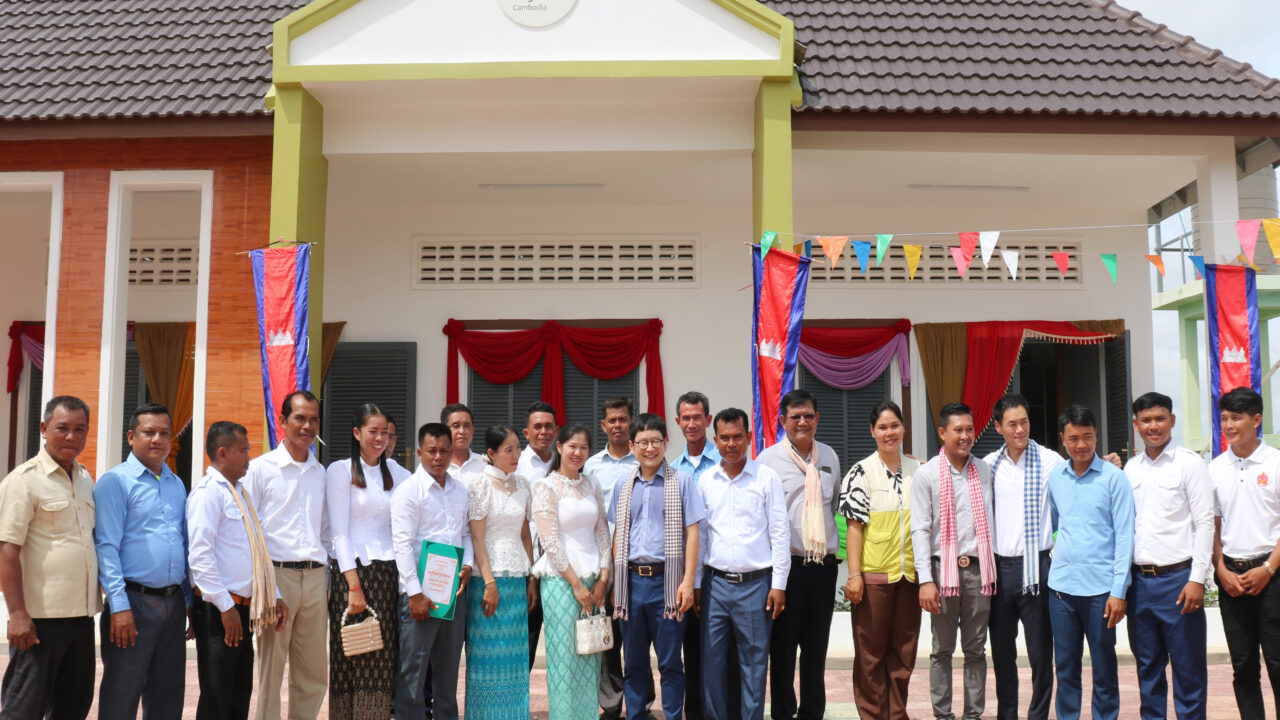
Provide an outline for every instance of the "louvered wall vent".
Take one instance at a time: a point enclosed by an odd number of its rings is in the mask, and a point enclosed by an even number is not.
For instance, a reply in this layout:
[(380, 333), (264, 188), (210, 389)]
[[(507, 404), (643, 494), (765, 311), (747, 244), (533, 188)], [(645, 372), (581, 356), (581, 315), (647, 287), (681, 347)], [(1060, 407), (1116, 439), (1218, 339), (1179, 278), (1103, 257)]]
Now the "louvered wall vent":
[(135, 285), (166, 286), (176, 286), (195, 285), (197, 277), (197, 242), (193, 239), (168, 239), (160, 240), (136, 241), (129, 249), (129, 283)]
[(697, 286), (699, 237), (694, 235), (529, 236), (420, 236), (414, 238), (416, 271), (414, 286), (421, 289), (464, 286), (585, 285), (640, 287), (651, 286)]
[[(820, 284), (862, 283), (918, 283), (955, 285), (966, 284), (1000, 285), (1013, 288), (1030, 283), (1064, 284), (1081, 284), (1080, 242), (1001, 240), (991, 258), (989, 266), (984, 268), (978, 248), (965, 277), (960, 277), (948, 247), (929, 246), (930, 237), (921, 239), (926, 246), (920, 260), (915, 280), (909, 281), (907, 263), (899, 240), (895, 240), (879, 267), (875, 266), (873, 244), (869, 261), (871, 267), (865, 276), (861, 273), (852, 247), (846, 247), (835, 270), (816, 246), (810, 281)], [(1017, 281), (1011, 279), (1000, 250), (1019, 250)], [(1061, 273), (1053, 257), (1053, 252), (1067, 252), (1070, 256), (1066, 274)], [(1105, 270), (1099, 261), (1097, 271)]]

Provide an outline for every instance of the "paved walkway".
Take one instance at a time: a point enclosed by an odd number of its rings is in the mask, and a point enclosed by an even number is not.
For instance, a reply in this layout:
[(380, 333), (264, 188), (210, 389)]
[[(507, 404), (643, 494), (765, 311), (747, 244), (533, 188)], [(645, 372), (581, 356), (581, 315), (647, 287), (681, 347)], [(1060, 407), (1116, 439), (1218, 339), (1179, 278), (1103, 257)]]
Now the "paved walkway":
[[(1231, 667), (1223, 663), (1209, 666), (1210, 680), (1210, 697), (1208, 719), (1213, 720), (1225, 720), (1239, 718), (1231, 688)], [(858, 717), (853, 701), (850, 669), (829, 669), (826, 675), (828, 694), (827, 718), (842, 719)], [(912, 719), (927, 720), (933, 716), (928, 695), (928, 666), (920, 665), (913, 676), (908, 710)], [(1138, 692), (1132, 666), (1121, 666), (1121, 718), (1138, 718)], [(547, 705), (545, 671), (535, 668), (531, 679), (533, 718), (547, 720)], [(183, 718), (194, 718), (198, 691), (195, 661), (190, 659), (187, 664), (186, 706)], [(995, 705), (994, 675), (988, 674), (986, 718), (994, 717)], [(960, 684), (960, 672), (956, 670), (955, 709), (957, 716), (961, 715), (962, 690)], [(1083, 716), (1088, 718), (1089, 671), (1085, 669), (1085, 705)], [(1021, 672), (1024, 687), (1030, 687), (1030, 670), (1023, 668)], [(7, 656), (0, 656), (0, 672), (7, 664)], [(327, 718), (327, 710), (322, 710), (320, 718)], [(96, 717), (96, 702), (91, 718)], [(1268, 719), (1277, 717), (1268, 711)], [(1174, 717), (1170, 706), (1169, 716)]]

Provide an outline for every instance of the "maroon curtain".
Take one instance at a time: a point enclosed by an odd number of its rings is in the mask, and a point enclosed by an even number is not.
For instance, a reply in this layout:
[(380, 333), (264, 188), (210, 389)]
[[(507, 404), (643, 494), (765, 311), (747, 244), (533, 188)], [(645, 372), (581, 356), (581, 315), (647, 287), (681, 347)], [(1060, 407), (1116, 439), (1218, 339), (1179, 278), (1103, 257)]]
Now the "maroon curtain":
[(8, 366), (7, 393), (13, 393), (18, 387), (21, 374), (24, 365), (22, 339), (25, 336), (43, 346), (45, 334), (45, 326), (43, 322), (26, 322), (16, 321), (11, 324), (9, 331), (11, 345)]
[(913, 327), (908, 319), (900, 319), (893, 324), (886, 326), (858, 328), (801, 328), (801, 343), (821, 352), (842, 357), (855, 357), (865, 355), (881, 348), (896, 336), (909, 333)]
[(567, 354), (574, 365), (591, 377), (603, 380), (615, 379), (635, 369), (643, 358), (646, 362), (646, 384), (649, 412), (664, 416), (665, 401), (659, 345), (663, 324), (656, 318), (639, 325), (615, 328), (590, 328), (568, 327), (554, 321), (546, 321), (540, 328), (510, 331), (468, 331), (463, 322), (451, 318), (442, 330), (448, 339), (446, 403), (459, 402), (459, 355), (486, 381), (496, 384), (509, 384), (524, 378), (543, 360), (542, 399), (552, 405), (561, 421), (565, 420), (563, 363), (562, 354)]

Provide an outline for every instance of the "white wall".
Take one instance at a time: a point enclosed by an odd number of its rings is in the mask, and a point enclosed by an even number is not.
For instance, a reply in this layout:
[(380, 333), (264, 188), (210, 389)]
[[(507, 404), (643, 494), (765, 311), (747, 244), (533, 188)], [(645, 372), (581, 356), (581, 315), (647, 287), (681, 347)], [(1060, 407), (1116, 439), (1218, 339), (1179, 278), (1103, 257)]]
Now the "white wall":
[[(200, 216), (200, 193), (196, 191), (138, 191), (133, 194), (133, 212), (131, 224), (131, 242), (135, 244), (154, 240), (187, 239), (194, 248), (197, 244)], [(196, 284), (182, 286), (154, 286), (130, 285), (128, 292), (127, 318), (133, 322), (190, 322), (195, 320), (196, 306)]]
[[(5, 333), (13, 321), (42, 321), (45, 316), (46, 287), (51, 194), (46, 192), (0, 192), (0, 254), (5, 260), (0, 266), (0, 325)], [(25, 418), (30, 361), (27, 360), (20, 382), (19, 395), (19, 420), (16, 461), (24, 461), (26, 431)], [(0, 412), (0, 458), (7, 457), (10, 420), (6, 402)], [(0, 335), (5, 339), (3, 345), (6, 358), (9, 346), (6, 335)]]

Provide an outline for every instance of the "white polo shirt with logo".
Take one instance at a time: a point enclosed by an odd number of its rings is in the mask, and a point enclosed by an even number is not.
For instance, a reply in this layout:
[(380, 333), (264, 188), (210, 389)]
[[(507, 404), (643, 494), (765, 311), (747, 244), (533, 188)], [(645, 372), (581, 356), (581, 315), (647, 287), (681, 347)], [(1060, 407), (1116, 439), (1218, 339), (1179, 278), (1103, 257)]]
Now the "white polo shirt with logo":
[(1209, 467), (1214, 493), (1214, 514), (1221, 519), (1221, 536), (1224, 555), (1237, 559), (1246, 559), (1269, 553), (1280, 539), (1280, 451), (1262, 442), (1249, 457), (1240, 458), (1229, 448), (1211, 461)]

